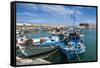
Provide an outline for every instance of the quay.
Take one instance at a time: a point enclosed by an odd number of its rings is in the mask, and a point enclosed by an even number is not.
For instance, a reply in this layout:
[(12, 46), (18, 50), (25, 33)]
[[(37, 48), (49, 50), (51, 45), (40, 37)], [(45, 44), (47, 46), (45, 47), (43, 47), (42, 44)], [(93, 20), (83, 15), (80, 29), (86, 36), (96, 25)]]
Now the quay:
[(45, 60), (41, 58), (32, 59), (26, 58), (28, 59), (24, 58), (26, 59), (23, 58), (17, 57), (16, 58), (17, 65), (28, 65), (33, 64), (31, 65), (42, 64), (50, 64), (50, 62)]

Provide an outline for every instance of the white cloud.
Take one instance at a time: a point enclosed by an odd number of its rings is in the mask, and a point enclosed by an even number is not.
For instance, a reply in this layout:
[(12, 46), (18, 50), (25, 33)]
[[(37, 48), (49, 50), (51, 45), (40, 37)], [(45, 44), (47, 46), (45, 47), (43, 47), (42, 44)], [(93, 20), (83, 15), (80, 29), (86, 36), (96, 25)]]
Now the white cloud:
[(76, 14), (83, 15), (81, 14), (83, 13), (78, 10), (76, 10)]
[(37, 10), (38, 9), (37, 4), (29, 4), (23, 3), (19, 3), (17, 4), (25, 8), (26, 9), (33, 9)]
[(33, 9), (38, 10), (38, 6), (35, 4), (27, 4), (26, 7), (27, 5), (27, 9)]
[(17, 13), (18, 16), (33, 16), (37, 17), (38, 15), (34, 13), (30, 12), (25, 12), (21, 13)]
[[(63, 7), (65, 6), (53, 5), (41, 5), (40, 8), (41, 6), (42, 10), (55, 15), (63, 15), (72, 14), (76, 11), (68, 8)], [(78, 9), (76, 13), (78, 14), (82, 14)]]
[(67, 12), (66, 10), (63, 6), (53, 5), (41, 5), (42, 10), (43, 10), (49, 13), (53, 14), (64, 15), (70, 13), (72, 13), (74, 11), (67, 9)]

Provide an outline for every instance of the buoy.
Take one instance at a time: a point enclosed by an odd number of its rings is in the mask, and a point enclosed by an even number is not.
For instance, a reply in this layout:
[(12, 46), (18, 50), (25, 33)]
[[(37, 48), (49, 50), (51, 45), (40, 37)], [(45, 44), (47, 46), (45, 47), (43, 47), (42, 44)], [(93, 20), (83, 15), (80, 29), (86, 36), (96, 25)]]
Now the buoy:
[(41, 45), (45, 40), (44, 38), (41, 38), (40, 41)]

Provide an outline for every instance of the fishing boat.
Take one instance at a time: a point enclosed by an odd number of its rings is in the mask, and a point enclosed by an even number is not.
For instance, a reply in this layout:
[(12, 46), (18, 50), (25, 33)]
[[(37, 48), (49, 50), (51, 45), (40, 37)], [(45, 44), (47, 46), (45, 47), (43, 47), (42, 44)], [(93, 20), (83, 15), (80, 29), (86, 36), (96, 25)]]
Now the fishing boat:
[(19, 45), (19, 47), (21, 51), (21, 52), (25, 57), (29, 57), (34, 56), (46, 54), (54, 51), (57, 50), (57, 47), (49, 46), (43, 46), (37, 45), (25, 46), (26, 45), (22, 46), (24, 45)]
[[(66, 47), (64, 43), (64, 48), (63, 46), (61, 50), (64, 52), (68, 59), (68, 62), (73, 62), (71, 60), (78, 58), (77, 59), (80, 63), (81, 61), (80, 56), (78, 55), (85, 53), (86, 46), (85, 48), (84, 44), (84, 40), (83, 42), (84, 34), (79, 30), (81, 29), (77, 30), (75, 26), (76, 18), (75, 16), (76, 12), (75, 10), (74, 12), (71, 16), (71, 18), (73, 22), (73, 26), (71, 27), (71, 31), (69, 28), (68, 32), (66, 32), (64, 33), (68, 35), (65, 36), (69, 37), (67, 39), (67, 41), (65, 41), (66, 45)], [(67, 43), (66, 44), (66, 42), (67, 42)]]
[(62, 47), (62, 50), (66, 55), (69, 61), (69, 62), (74, 59), (77, 58), (80, 62), (81, 60), (79, 56), (81, 54), (85, 53), (86, 46), (85, 48), (83, 40), (82, 38), (85, 36), (80, 33), (77, 35), (76, 32), (78, 31), (74, 30), (71, 30), (73, 31), (69, 31), (68, 41), (67, 42), (66, 46)]
[(21, 53), (26, 57), (34, 56), (39, 55), (40, 55), (52, 52), (58, 49), (58, 47), (49, 45), (48, 46), (44, 44), (43, 44), (47, 39), (47, 37), (41, 38), (36, 38), (32, 39), (34, 38), (30, 39), (29, 36), (29, 34), (27, 38), (26, 37), (26, 36), (18, 38), (17, 39), (17, 46), (16, 47), (20, 49)]

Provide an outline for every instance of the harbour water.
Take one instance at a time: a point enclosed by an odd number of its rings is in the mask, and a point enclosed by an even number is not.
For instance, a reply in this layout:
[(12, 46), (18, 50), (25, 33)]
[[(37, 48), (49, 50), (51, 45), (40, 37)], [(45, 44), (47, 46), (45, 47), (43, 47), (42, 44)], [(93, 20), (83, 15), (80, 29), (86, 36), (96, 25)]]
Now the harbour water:
[(82, 61), (95, 61), (96, 59), (96, 48), (97, 50), (96, 46), (97, 48), (96, 43), (97, 39), (96, 38), (96, 29), (85, 29), (83, 30), (84, 34), (84, 38), (83, 41), (84, 39), (84, 44), (86, 47), (86, 51), (84, 55), (83, 57), (82, 55)]

